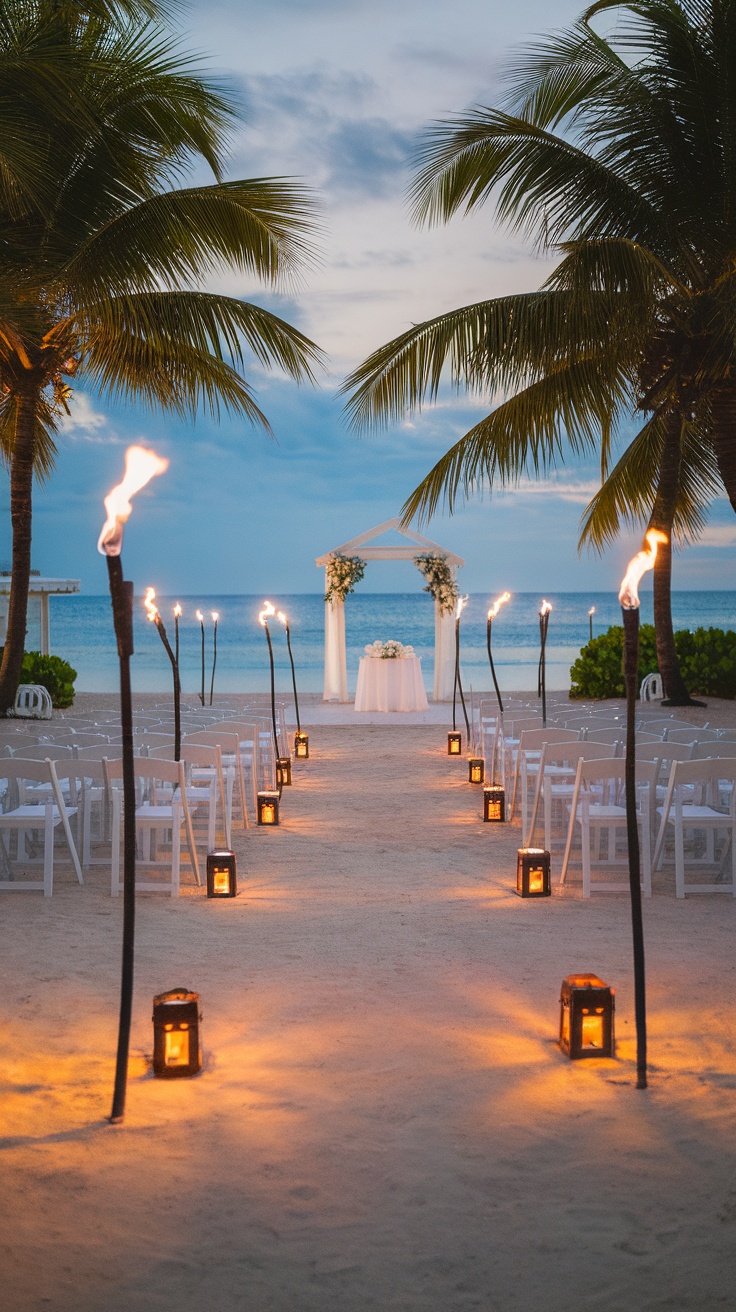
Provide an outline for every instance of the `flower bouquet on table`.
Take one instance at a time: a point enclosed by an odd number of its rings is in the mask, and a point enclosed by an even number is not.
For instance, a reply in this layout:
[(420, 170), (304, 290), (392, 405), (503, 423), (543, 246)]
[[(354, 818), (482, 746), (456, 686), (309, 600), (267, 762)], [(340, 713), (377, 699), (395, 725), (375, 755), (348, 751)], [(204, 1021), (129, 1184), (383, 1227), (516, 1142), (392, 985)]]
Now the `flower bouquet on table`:
[(404, 645), (395, 639), (384, 642), (377, 640), (373, 643), (365, 646), (366, 655), (373, 659), (405, 659), (413, 657), (415, 653), (412, 645)]

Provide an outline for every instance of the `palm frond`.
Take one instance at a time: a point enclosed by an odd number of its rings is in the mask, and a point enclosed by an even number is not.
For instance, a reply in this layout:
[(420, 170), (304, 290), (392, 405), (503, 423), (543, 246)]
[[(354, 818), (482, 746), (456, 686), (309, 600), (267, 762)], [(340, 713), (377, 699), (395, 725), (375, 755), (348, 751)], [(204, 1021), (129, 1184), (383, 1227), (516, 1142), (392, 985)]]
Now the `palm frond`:
[(146, 343), (159, 352), (176, 351), (182, 343), (204, 355), (210, 353), (218, 362), (227, 358), (238, 370), (244, 365), (244, 344), (266, 368), (278, 367), (295, 380), (315, 381), (315, 369), (325, 362), (318, 348), (296, 328), (259, 306), (230, 297), (209, 293), (185, 291), (169, 292), (159, 291), (112, 297), (85, 304), (71, 317), (68, 326), (78, 334), (81, 353), (85, 354), (88, 341), (98, 353), (107, 334), (114, 344), (122, 337), (140, 343)]
[(478, 492), (484, 486), (512, 484), (527, 472), (545, 473), (562, 458), (566, 447), (579, 456), (595, 450), (602, 428), (610, 429), (628, 399), (626, 376), (612, 377), (609, 370), (596, 362), (581, 361), (548, 375), (500, 405), (454, 445), (411, 494), (401, 509), (402, 523), (428, 520), (443, 502), (452, 514), (458, 499)]

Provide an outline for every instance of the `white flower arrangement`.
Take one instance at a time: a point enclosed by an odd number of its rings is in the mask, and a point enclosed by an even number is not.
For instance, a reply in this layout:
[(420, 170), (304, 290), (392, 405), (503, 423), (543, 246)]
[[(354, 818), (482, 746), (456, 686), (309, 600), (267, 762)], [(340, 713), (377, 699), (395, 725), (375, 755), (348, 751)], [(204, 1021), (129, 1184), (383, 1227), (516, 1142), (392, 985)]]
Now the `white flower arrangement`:
[(339, 553), (333, 553), (330, 557), (326, 569), (328, 587), (324, 599), (334, 607), (336, 601), (344, 601), (347, 595), (353, 592), (355, 586), (364, 576), (366, 561), (358, 556), (347, 557)]
[(415, 655), (413, 646), (403, 644), (395, 639), (384, 642), (377, 640), (373, 643), (365, 646), (366, 655), (373, 659), (407, 659)]
[(453, 611), (459, 595), (459, 591), (446, 557), (425, 553), (414, 558), (414, 563), (428, 582), (423, 590), (430, 593), (439, 606), (441, 613), (449, 613)]

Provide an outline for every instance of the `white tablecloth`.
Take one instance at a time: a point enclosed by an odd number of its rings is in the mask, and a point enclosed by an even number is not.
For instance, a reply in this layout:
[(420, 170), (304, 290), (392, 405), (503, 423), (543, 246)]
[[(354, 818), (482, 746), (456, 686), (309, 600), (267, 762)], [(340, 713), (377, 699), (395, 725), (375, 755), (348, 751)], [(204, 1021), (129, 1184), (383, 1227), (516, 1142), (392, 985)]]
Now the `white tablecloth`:
[(414, 657), (387, 659), (363, 657), (360, 661), (355, 701), (355, 711), (414, 711), (427, 709), (428, 705), (422, 677), (420, 658)]

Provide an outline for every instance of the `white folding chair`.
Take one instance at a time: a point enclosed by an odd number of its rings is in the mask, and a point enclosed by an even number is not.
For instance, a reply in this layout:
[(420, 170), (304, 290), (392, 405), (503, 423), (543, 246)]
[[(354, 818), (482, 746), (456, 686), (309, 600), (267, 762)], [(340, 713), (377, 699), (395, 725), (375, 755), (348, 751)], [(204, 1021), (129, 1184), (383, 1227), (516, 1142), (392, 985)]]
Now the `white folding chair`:
[[(536, 781), (534, 797), (528, 829), (522, 829), (523, 842), (525, 846), (533, 846), (541, 802), (543, 807), (545, 850), (551, 850), (553, 811), (556, 803), (565, 807), (573, 793), (575, 777), (579, 760), (598, 760), (615, 758), (619, 744), (591, 743), (578, 740), (567, 744), (561, 742), (544, 744), (536, 770)], [(568, 813), (565, 808), (565, 828)]]
[[(217, 745), (211, 747), (186, 740), (181, 747), (181, 759), (184, 763), (187, 780), (186, 795), (195, 819), (202, 808), (206, 808), (207, 851), (212, 851), (216, 845), (218, 798), (225, 846), (229, 849), (231, 842), (231, 830), (234, 771), (229, 772), (226, 786), (223, 770), (221, 748)], [(157, 748), (151, 754), (151, 758), (171, 760), (168, 748)]]
[(536, 785), (539, 760), (542, 749), (546, 743), (580, 742), (580, 731), (549, 727), (522, 729), (516, 754), (516, 765), (514, 775), (510, 819), (514, 818), (517, 795), (520, 799), (520, 807), (522, 826), (522, 833), (526, 832), (529, 801), (529, 784)]
[[(591, 761), (581, 758), (578, 764), (571, 802), (567, 838), (560, 880), (560, 884), (566, 881), (576, 827), (580, 826), (583, 898), (590, 898), (592, 891), (621, 891), (629, 888), (629, 880), (592, 879), (591, 834), (596, 833), (596, 861), (607, 866), (628, 865), (628, 844), (625, 799), (625, 760), (618, 758)], [(640, 857), (642, 890), (645, 896), (651, 896), (651, 833), (650, 825), (651, 797), (655, 784), (657, 767), (655, 762), (640, 762), (636, 767), (637, 801), (637, 822), (640, 832)], [(600, 862), (601, 832), (607, 833), (607, 850), (605, 862)], [(623, 854), (617, 856), (617, 834), (624, 837)]]
[[(172, 897), (178, 896), (180, 889), (181, 829), (184, 825), (187, 847), (196, 885), (201, 883), (190, 810), (186, 794), (186, 778), (183, 764), (151, 758), (135, 758), (134, 767), (137, 787), (136, 810), (137, 864), (157, 871), (170, 870), (169, 888)], [(112, 787), (112, 837), (111, 892), (114, 897), (121, 891), (120, 866), (123, 791), (121, 786)], [(108, 782), (121, 784), (123, 775), (123, 760), (104, 762)], [(136, 890), (161, 891), (167, 887), (163, 882), (136, 879)], [(161, 802), (156, 788), (163, 783), (168, 800)], [(171, 837), (171, 855), (158, 856), (164, 850), (169, 833)]]
[[(0, 762), (0, 781), (3, 811), (0, 815), (0, 889), (8, 891), (42, 890), (45, 896), (51, 896), (53, 891), (54, 847), (55, 829), (61, 825), (78, 882), (83, 883), (83, 876), (68, 818), (76, 812), (66, 807), (54, 763), (50, 759), (42, 762), (2, 758)], [(42, 881), (16, 880), (10, 848), (4, 844), (3, 831), (16, 834), (16, 865), (22, 868), (43, 863)], [(34, 847), (34, 834), (43, 833), (43, 858), (28, 855), (27, 848)]]
[[(667, 833), (671, 827), (674, 831), (676, 896), (683, 899), (687, 893), (729, 892), (736, 896), (736, 758), (718, 758), (673, 763), (664, 806), (657, 809), (661, 819), (655, 852), (655, 868), (659, 869), (663, 863)], [(716, 878), (710, 883), (686, 883), (686, 869), (688, 865), (700, 870), (710, 865), (718, 865)], [(701, 857), (691, 853), (686, 860), (685, 833), (705, 835), (705, 851)], [(714, 841), (719, 832), (723, 833), (725, 842), (717, 861)], [(731, 854), (731, 883), (725, 882), (724, 876), (729, 847)]]

